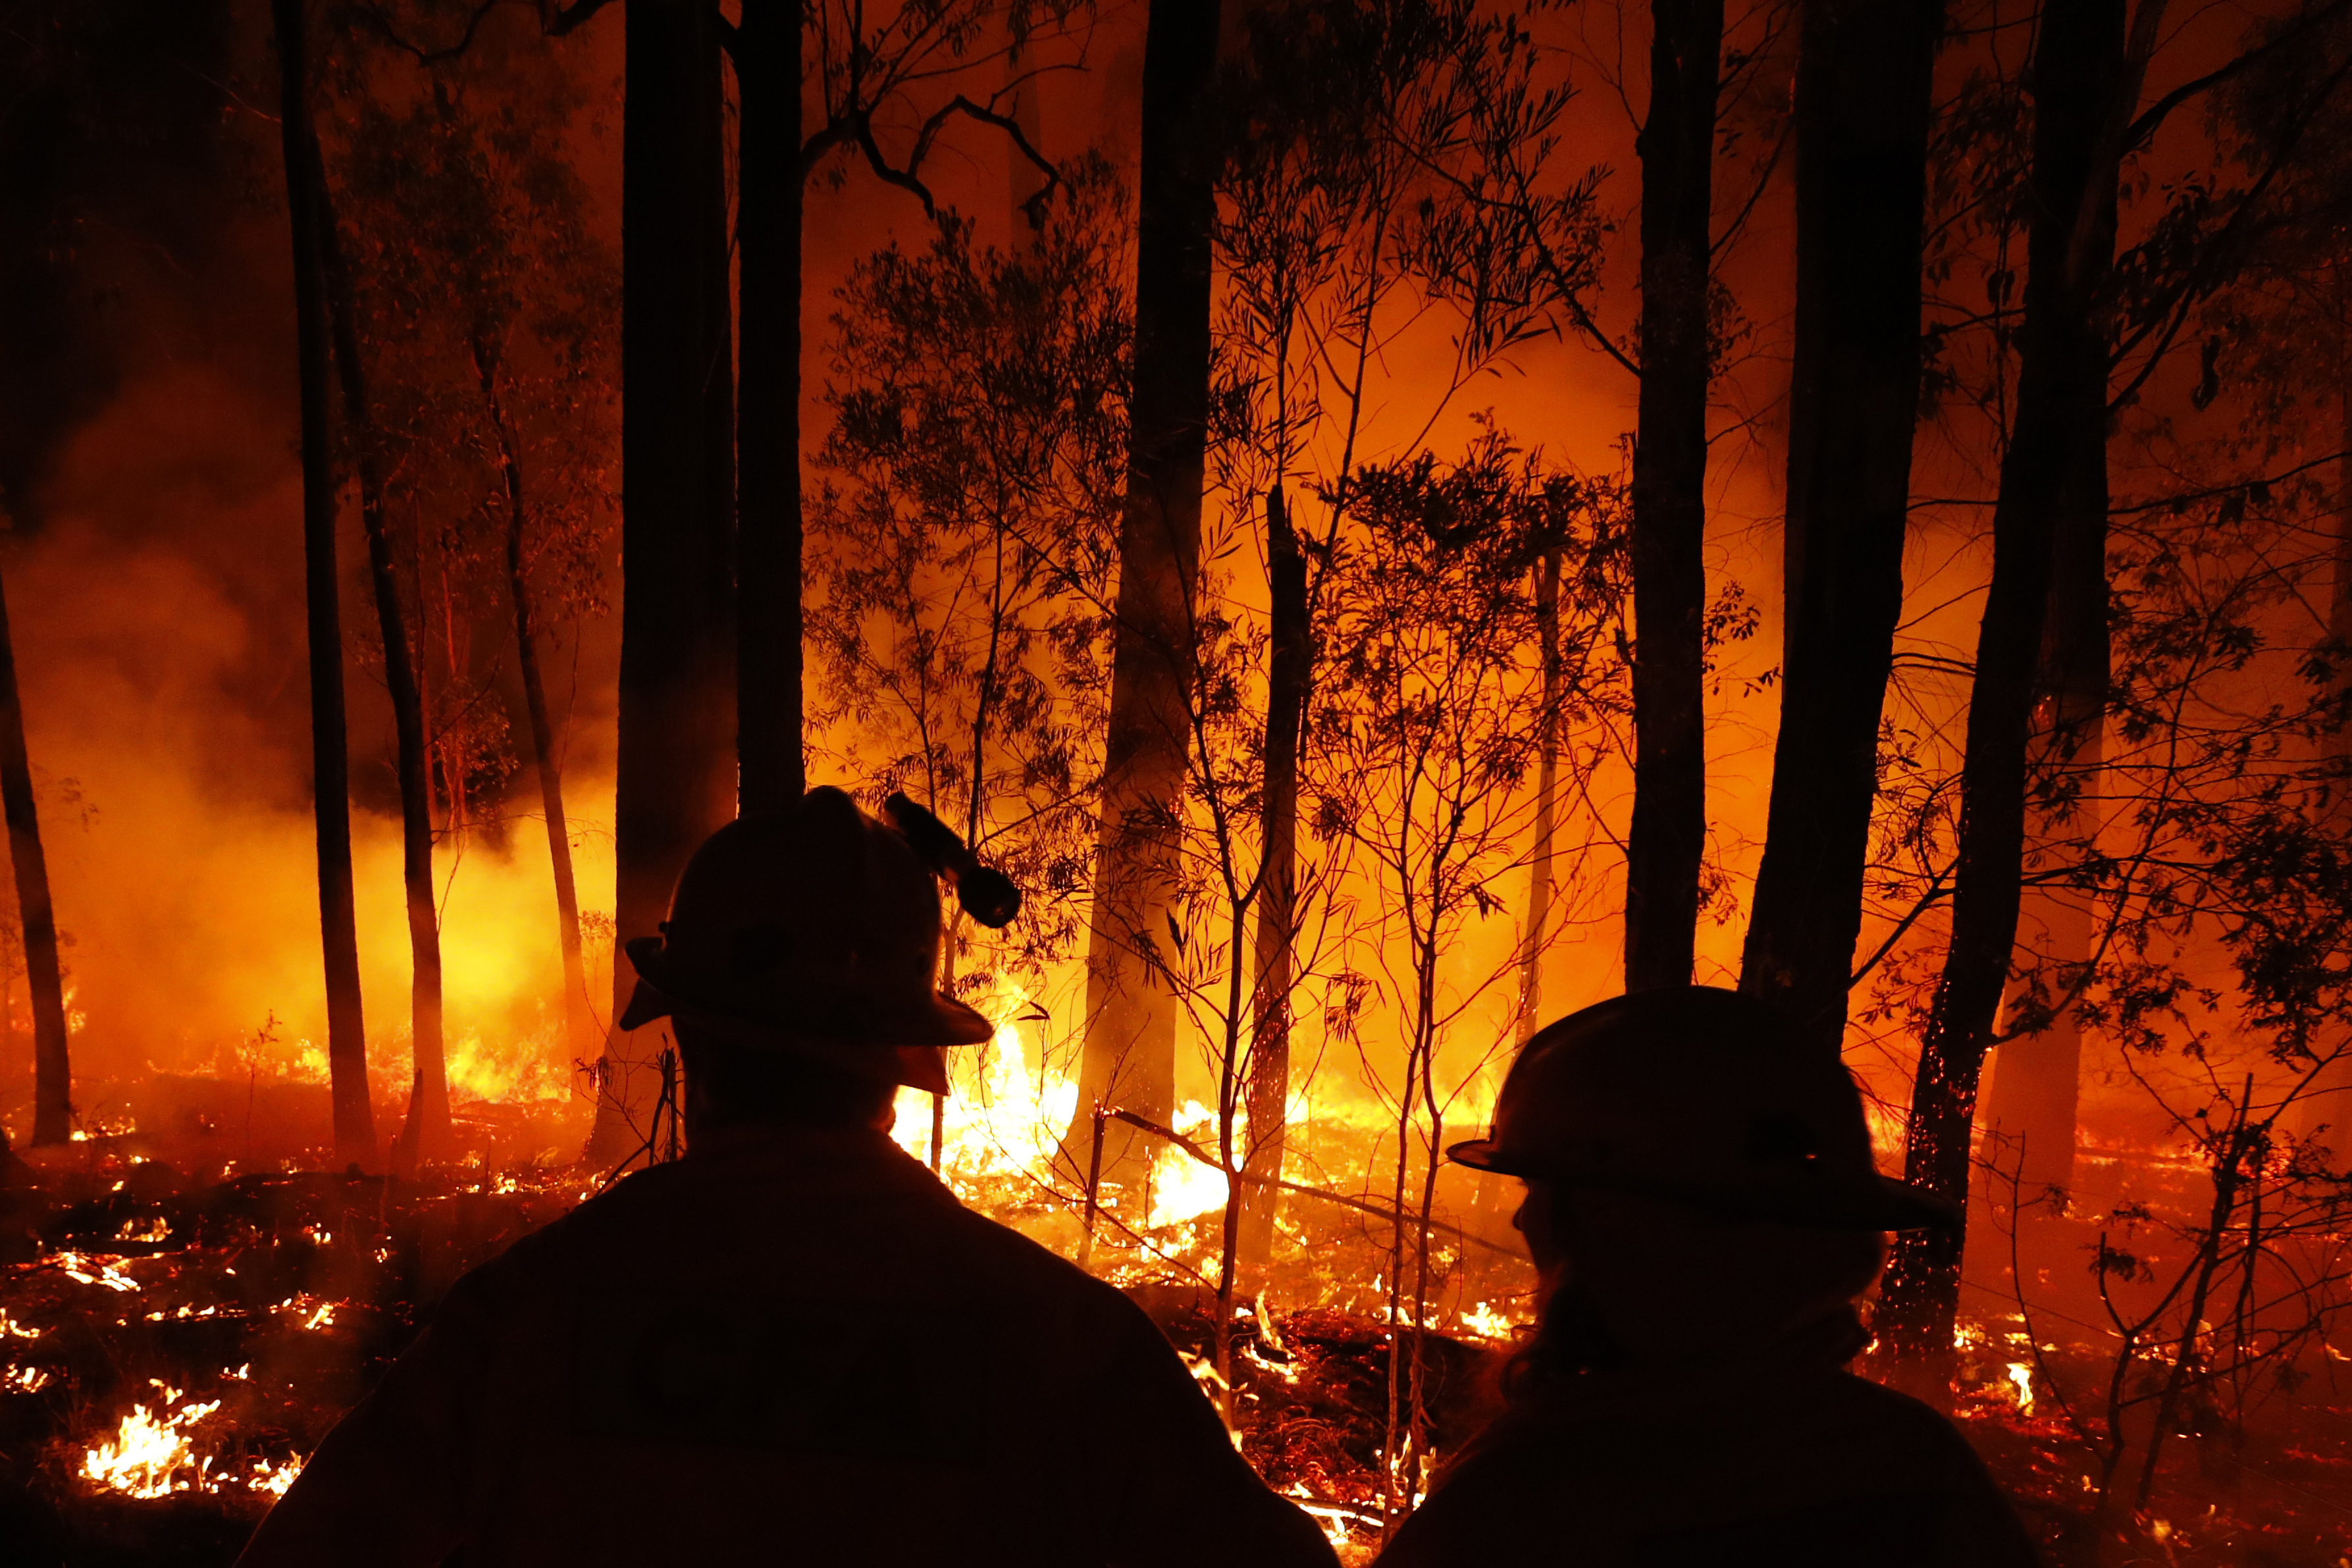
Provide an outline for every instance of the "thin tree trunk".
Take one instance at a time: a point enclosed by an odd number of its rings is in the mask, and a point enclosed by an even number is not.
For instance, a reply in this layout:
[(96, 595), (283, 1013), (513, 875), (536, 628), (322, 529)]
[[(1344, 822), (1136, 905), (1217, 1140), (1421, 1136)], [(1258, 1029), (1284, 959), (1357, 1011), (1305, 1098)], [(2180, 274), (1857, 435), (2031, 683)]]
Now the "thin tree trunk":
[[(1949, 950), (1929, 1013), (1907, 1125), (1906, 1178), (1961, 1204), (1968, 1197), (1970, 1137), (1980, 1069), (2011, 965), (2021, 899), (2027, 750), (2060, 512), (2084, 440), (2103, 437), (2107, 353), (2091, 314), (2112, 260), (2114, 233), (2084, 219), (2105, 209), (2097, 192), (2116, 178), (2112, 157), (2102, 161), (2101, 137), (2118, 94), (2137, 95), (2125, 66), (2123, 0), (2055, 0), (2043, 10), (2032, 72), (2036, 90), (2028, 256), (2016, 414), (1994, 512), (1994, 567), (1976, 657), (1962, 775), (1962, 803)], [(1959, 1226), (1898, 1237), (1882, 1293), (1877, 1334), (1930, 1393), (1945, 1389), (1965, 1237)], [(2084, 416), (2095, 405), (2101, 414), (2095, 427)]]
[(1246, 1289), (1255, 1290), (1271, 1259), (1281, 1189), (1272, 1184), (1281, 1173), (1286, 1141), (1292, 991), (1296, 984), (1297, 802), (1304, 715), (1313, 662), (1305, 556), (1290, 519), (1283, 489), (1277, 482), (1265, 497), (1270, 602), (1268, 688), (1264, 745), (1263, 864), (1255, 932), (1253, 1011), (1246, 1099), (1248, 1136), (1244, 1170), (1257, 1180), (1244, 1184), (1239, 1253)]
[(506, 562), (513, 610), (519, 668), (525, 698), (533, 766), (540, 786), (552, 870), (562, 963), (567, 1044), (575, 1060), (588, 1060), (594, 1049), (593, 1023), (587, 994), (575, 880), (559, 765), (533, 621), (525, 545), (527, 512), (518, 444), (498, 388), (496, 349), (478, 330), (474, 340), (474, 359), (492, 425), (497, 434), (509, 504)]
[[(1169, 945), (1189, 737), (1192, 595), (1198, 573), (1210, 357), (1210, 291), (1214, 158), (1204, 145), (1195, 110), (1213, 63), (1219, 26), (1219, 0), (1154, 0), (1149, 16), (1142, 107), (1135, 344), (1129, 470), (1118, 543), (1120, 565), (1095, 886), (1088, 936), (1087, 1016), (1076, 1117), (1066, 1142), (1077, 1149), (1098, 1101), (1164, 1122), (1173, 1102), (1175, 1008), (1160, 967), (1176, 958)], [(1143, 1155), (1123, 1122), (1104, 1169), (1130, 1181)]]
[(37, 1145), (68, 1142), (73, 1111), (68, 1047), (57, 930), (33, 788), (16, 658), (4, 593), (0, 595), (0, 806), (4, 809), (20, 913), (35, 1036), (35, 1118), (32, 1141)]
[[(656, 931), (679, 870), (697, 846), (733, 815), (737, 793), (732, 621), (733, 408), (719, 56), (714, 13), (691, 5), (644, 5), (626, 9), (627, 89), (623, 133), (623, 598), (616, 789), (614, 1014), (624, 1008), (636, 979), (621, 943)], [(601, 1065), (598, 1113), (587, 1157), (609, 1164), (640, 1146), (658, 1086), (652, 1031), (643, 1047), (614, 1037)]]
[(349, 812), (349, 770), (331, 432), (329, 342), (317, 194), (322, 187), (309, 107), (303, 0), (272, 0), (280, 68), (281, 138), (292, 237), (298, 341), (307, 633), (312, 746), (314, 816), (333, 1129), (338, 1158), (349, 1165), (370, 1168), (378, 1159), (366, 1072), (364, 1028), (357, 952)]
[[(2333, 777), (2335, 810), (2352, 815), (2352, 710), (2346, 706), (2352, 703), (2352, 292), (2339, 263), (2336, 279), (2338, 339), (2339, 458), (2336, 464), (2337, 529), (2333, 559), (2327, 639), (2335, 651), (2336, 675), (2330, 692), (2337, 703), (2336, 726), (2322, 738), (2323, 754), (2337, 769)], [(2327, 1133), (2327, 1142), (2339, 1152), (2352, 1147), (2352, 1049), (2345, 1049), (2325, 1067), (2289, 1114), (2294, 1132), (2305, 1139)]]
[(740, 97), (738, 229), (740, 268), (738, 592), (738, 723), (740, 804), (745, 812), (782, 809), (803, 794), (803, 527), (800, 460), (802, 242), (804, 190), (801, 167), (801, 5), (784, 0), (751, 0), (742, 10), (739, 77)]
[(1921, 363), (1919, 326), (1926, 147), (1939, 0), (1807, 0), (1797, 90), (1797, 299), (1788, 489), (1788, 641), (1767, 833), (1743, 959), (1741, 989), (1778, 1001), (1830, 1051), (1840, 1044), (1861, 905), (1876, 773), (1876, 742), (1903, 592), (1901, 572)]
[(1705, 482), (1710, 351), (1709, 313), (1711, 182), (1723, 17), (1722, 0), (1654, 0), (1650, 105), (1637, 144), (1643, 169), (1639, 411), (1632, 487), (1632, 543), (1637, 639), (1633, 670), (1635, 793), (1627, 851), (1625, 967), (1628, 990), (1686, 984), (1690, 981), (1706, 825), (1703, 674)]
[(356, 325), (356, 303), (322, 167), (313, 155), (318, 220), (335, 362), (360, 483), (363, 528), (394, 723), (403, 824), (403, 873), (412, 958), (413, 1079), (410, 1109), (397, 1144), (396, 1163), (412, 1168), (418, 1160), (446, 1153), (450, 1131), (442, 1018), (442, 970), (432, 860), (433, 835), (426, 736), (417, 670), (400, 595), (385, 505), (385, 485)]
[(1561, 560), (1559, 547), (1545, 550), (1538, 569), (1536, 603), (1543, 703), (1538, 740), (1538, 780), (1528, 908), (1522, 942), (1515, 1044), (1523, 1049), (1541, 1024), (1542, 957), (1549, 931), (1556, 826), (1561, 674), (1559, 643), (1559, 594)]

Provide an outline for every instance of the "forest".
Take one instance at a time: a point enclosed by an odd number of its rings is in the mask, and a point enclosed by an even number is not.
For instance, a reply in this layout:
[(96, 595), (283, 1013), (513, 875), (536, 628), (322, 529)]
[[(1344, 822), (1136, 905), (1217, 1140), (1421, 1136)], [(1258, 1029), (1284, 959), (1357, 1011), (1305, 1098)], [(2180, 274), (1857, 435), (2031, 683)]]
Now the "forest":
[(1124, 1289), (1161, 1323), (1257, 1472), (1368, 1563), (1482, 1414), (1534, 1310), (1511, 1180), (1447, 1164), (1537, 1027), (1619, 992), (1698, 982), (1773, 1002), (1860, 1082), (1881, 1167), (1959, 1206), (1964, 1227), (1900, 1233), (1868, 1306), (1867, 1373), (1953, 1415), (2056, 1563), (2336, 1564), (2352, 1544), (2352, 0), (0, 0), (0, 1523), (46, 1563), (222, 1563), (467, 1267), (687, 1143), (669, 1027), (616, 1028), (686, 857), (715, 828), (826, 785), (924, 803), (1024, 894), (1001, 930), (949, 905), (940, 984), (997, 1028), (952, 1060), (950, 1094), (901, 1089), (893, 1137), (974, 1206)]

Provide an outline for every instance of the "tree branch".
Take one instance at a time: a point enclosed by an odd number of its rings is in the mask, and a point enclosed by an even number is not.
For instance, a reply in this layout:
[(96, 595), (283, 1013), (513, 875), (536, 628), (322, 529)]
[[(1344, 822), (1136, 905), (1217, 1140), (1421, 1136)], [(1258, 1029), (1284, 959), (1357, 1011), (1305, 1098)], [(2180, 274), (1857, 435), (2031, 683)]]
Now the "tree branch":
[(430, 50), (411, 42), (402, 36), (377, 5), (363, 5), (357, 9), (391, 45), (410, 55), (420, 65), (432, 66), (460, 57), (469, 49), (482, 23), (502, 0), (481, 0), (480, 4), (470, 13), (462, 35), (455, 44), (442, 48)]
[(560, 5), (551, 14), (543, 13), (542, 32), (547, 37), (564, 37), (583, 25), (609, 5), (614, 0), (572, 0), (571, 5)]
[(2130, 123), (2122, 149), (2126, 153), (2139, 149), (2152, 137), (2170, 112), (2194, 97), (2223, 83), (2302, 39), (2309, 31), (2344, 13), (2347, 0), (2337, 1), (2310, 12), (2278, 37), (2242, 54), (2220, 68), (2172, 89)]

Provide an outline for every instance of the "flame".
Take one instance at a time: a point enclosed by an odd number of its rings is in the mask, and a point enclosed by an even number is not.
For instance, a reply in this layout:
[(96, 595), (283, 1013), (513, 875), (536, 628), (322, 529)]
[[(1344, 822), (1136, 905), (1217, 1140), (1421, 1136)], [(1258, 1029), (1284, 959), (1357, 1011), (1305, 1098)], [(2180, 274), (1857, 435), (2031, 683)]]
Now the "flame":
[(144, 1405), (134, 1406), (110, 1441), (91, 1447), (84, 1454), (81, 1474), (86, 1479), (134, 1498), (151, 1500), (183, 1491), (208, 1489), (211, 1459), (197, 1460), (188, 1436), (189, 1428), (221, 1407), (218, 1400), (167, 1408), (180, 1404), (184, 1394), (155, 1379), (150, 1382), (163, 1394), (156, 1414)]
[[(304, 1468), (307, 1457), (298, 1454), (275, 1462), (259, 1457), (251, 1460), (249, 1472), (241, 1474), (218, 1463), (214, 1456), (198, 1457), (192, 1437), (193, 1429), (223, 1407), (220, 1400), (184, 1403), (184, 1392), (151, 1378), (160, 1396), (154, 1406), (135, 1405), (110, 1437), (92, 1445), (83, 1455), (79, 1475), (89, 1481), (136, 1499), (152, 1500), (186, 1492), (215, 1493), (232, 1487), (281, 1497)], [(249, 1378), (248, 1365), (224, 1375), (238, 1379)]]
[(51, 1374), (44, 1368), (30, 1366), (12, 1368), (5, 1376), (0, 1376), (0, 1386), (5, 1386), (19, 1392), (35, 1392), (46, 1386), (51, 1380)]
[(37, 1339), (42, 1337), (43, 1331), (11, 1318), (4, 1308), (0, 1308), (0, 1338), (12, 1337), (28, 1339)]
[(1510, 1314), (1482, 1301), (1460, 1315), (1459, 1331), (1469, 1338), (1494, 1342), (1508, 1342), (1516, 1338), (1518, 1325)]
[(447, 1081), (453, 1097), (499, 1102), (562, 1100), (569, 1097), (572, 1089), (571, 1070), (537, 1048), (537, 1042), (527, 1037), (511, 1040), (502, 1047), (488, 1044), (478, 1034), (469, 1034), (448, 1047), (446, 1053)]
[[(1224, 1207), (1229, 1194), (1229, 1182), (1222, 1170), (1196, 1160), (1174, 1144), (1163, 1144), (1154, 1156), (1149, 1224), (1152, 1228), (1174, 1225)], [(1215, 1112), (1198, 1101), (1189, 1101), (1176, 1118), (1174, 1129), (1213, 1152)], [(1237, 1148), (1245, 1145), (1238, 1124), (1234, 1141)]]
[[(1060, 1130), (1067, 1126), (1078, 1102), (1076, 1082), (1047, 1068), (1032, 1070), (1018, 1027), (1011, 1020), (999, 1025), (988, 1047), (980, 1052), (950, 1054), (950, 1075), (956, 1088), (944, 1103), (941, 1174), (960, 1195), (971, 1197), (972, 1185), (982, 1178), (1034, 1172), (1048, 1167), (1058, 1148)], [(929, 1094), (908, 1088), (899, 1093), (891, 1136), (912, 1156), (929, 1160), (933, 1106)], [(1003, 1011), (1013, 1015), (1026, 1009), (1029, 997), (1016, 986)]]
[(2011, 1363), (2007, 1367), (2007, 1375), (2013, 1391), (2020, 1414), (2029, 1415), (2032, 1414), (2034, 1406), (2031, 1367), (2025, 1363)]
[(306, 1462), (302, 1456), (294, 1456), (274, 1466), (265, 1459), (257, 1458), (254, 1462), (254, 1475), (244, 1483), (252, 1489), (281, 1498), (299, 1476)]

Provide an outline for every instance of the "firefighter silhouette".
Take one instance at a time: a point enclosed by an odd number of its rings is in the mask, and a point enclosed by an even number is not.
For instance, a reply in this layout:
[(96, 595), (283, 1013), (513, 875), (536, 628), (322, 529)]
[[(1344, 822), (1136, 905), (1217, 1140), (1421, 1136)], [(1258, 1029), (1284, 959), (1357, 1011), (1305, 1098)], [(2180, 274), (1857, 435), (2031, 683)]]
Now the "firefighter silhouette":
[(1929, 1407), (1845, 1371), (1867, 1341), (1854, 1308), (1882, 1265), (1884, 1231), (1951, 1222), (1938, 1200), (1876, 1173), (1860, 1097), (1846, 1069), (1764, 1003), (1721, 989), (1685, 986), (1619, 996), (1555, 1022), (1530, 1039), (1499, 1093), (1492, 1136), (1448, 1151), (1457, 1163), (1524, 1178), (1528, 1194), (1517, 1219), (1538, 1270), (1543, 1304), (1536, 1336), (1509, 1369), (1507, 1410), (1455, 1458), (1381, 1559), (1383, 1568), (1542, 1562), (1602, 1568), (1710, 1568), (1731, 1563), (1811, 1568), (2022, 1568), (2038, 1561), (2032, 1542), (1960, 1434)]
[(622, 1026), (671, 1017), (686, 1069), (687, 1155), (635, 1174), (458, 1281), (415, 1343), (322, 1445), (240, 1559), (250, 1566), (568, 1563), (1331, 1565), (1330, 1550), (1311, 1521), (1257, 1481), (1164, 1337), (1126, 1297), (1013, 1232), (972, 1214), (886, 1135), (898, 1086), (946, 1089), (942, 1049), (988, 1039), (988, 1021), (935, 989), (943, 873), (975, 914), (1010, 918), (1013, 893), (925, 812), (893, 798), (895, 825), (866, 816), (840, 790), (817, 788), (787, 812), (730, 823), (698, 848), (681, 877), (662, 936), (628, 944), (639, 984)]

